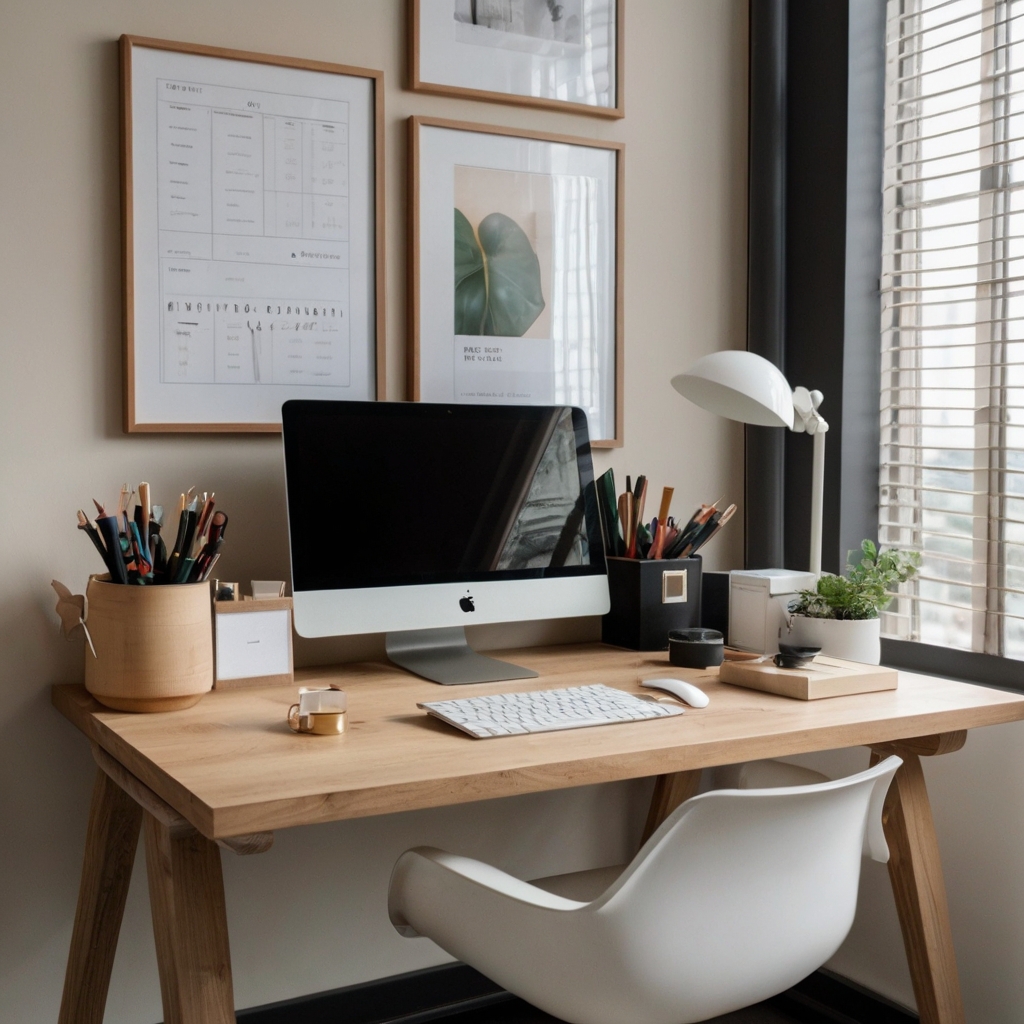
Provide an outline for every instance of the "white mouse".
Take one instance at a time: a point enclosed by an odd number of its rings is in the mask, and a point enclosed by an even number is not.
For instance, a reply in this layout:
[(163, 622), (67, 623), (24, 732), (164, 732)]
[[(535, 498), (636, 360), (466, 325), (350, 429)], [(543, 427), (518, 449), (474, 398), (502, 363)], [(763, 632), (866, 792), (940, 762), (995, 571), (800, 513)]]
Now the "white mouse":
[(661, 690), (668, 693), (694, 708), (703, 708), (709, 705), (709, 697), (700, 689), (691, 683), (673, 678), (655, 678), (641, 681), (642, 686)]

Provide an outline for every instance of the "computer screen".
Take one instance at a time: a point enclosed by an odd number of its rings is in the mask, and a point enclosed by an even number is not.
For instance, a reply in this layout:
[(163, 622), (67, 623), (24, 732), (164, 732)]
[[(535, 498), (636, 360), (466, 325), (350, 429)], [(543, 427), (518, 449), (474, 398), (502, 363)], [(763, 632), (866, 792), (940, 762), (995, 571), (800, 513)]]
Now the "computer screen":
[(307, 635), (428, 628), (462, 623), (598, 613), (605, 610), (606, 574), (585, 413), (573, 407), (503, 406), (413, 403), (290, 401), (283, 406), (283, 430), (296, 628)]

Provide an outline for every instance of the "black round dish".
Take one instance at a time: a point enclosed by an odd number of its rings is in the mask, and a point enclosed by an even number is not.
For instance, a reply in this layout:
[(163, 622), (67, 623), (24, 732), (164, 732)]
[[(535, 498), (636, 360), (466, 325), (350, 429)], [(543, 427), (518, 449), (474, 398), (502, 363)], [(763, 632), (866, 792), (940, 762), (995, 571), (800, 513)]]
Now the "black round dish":
[(671, 630), (668, 635), (669, 643), (669, 659), (671, 664), (680, 667), (702, 669), (720, 665), (724, 658), (724, 635), (716, 630), (701, 628)]
[(801, 668), (809, 664), (820, 651), (821, 647), (809, 647), (785, 644), (779, 643), (779, 653), (775, 655), (774, 662), (779, 668)]

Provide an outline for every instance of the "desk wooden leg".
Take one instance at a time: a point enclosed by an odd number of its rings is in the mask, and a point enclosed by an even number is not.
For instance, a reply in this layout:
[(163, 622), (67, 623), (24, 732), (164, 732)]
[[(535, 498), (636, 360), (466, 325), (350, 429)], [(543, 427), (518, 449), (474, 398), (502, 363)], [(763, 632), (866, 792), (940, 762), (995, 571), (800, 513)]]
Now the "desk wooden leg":
[(141, 808), (102, 771), (97, 771), (92, 798), (79, 895), (58, 1024), (102, 1024), (115, 952), (137, 847), (142, 815)]
[(873, 754), (873, 764), (892, 751), (898, 753), (904, 762), (896, 774), (888, 795), (883, 818), (885, 835), (890, 849), (889, 873), (901, 926), (921, 1024), (964, 1024), (964, 1014), (950, 927), (948, 907), (933, 819), (919, 756), (907, 749), (886, 748)]
[(216, 844), (193, 830), (171, 829), (147, 812), (145, 816), (146, 857), (165, 1024), (235, 1024), (235, 1015), (220, 850)]
[(642, 846), (668, 816), (680, 805), (696, 793), (701, 779), (701, 770), (692, 770), (671, 774), (657, 776), (647, 819), (641, 841)]

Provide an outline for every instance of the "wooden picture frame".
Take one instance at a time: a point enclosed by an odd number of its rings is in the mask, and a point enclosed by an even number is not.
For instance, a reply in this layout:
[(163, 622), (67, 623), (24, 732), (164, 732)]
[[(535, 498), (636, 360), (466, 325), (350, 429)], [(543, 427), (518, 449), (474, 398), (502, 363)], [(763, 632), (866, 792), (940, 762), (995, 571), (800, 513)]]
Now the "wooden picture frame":
[(458, 98), (463, 98), (616, 119), (625, 117), (625, 89), (624, 66), (625, 36), (625, 0), (607, 0), (615, 6), (614, 27), (614, 39), (615, 53), (609, 69), (614, 75), (614, 103), (607, 106), (463, 85), (425, 80), (421, 52), (423, 37), (424, 13), (422, 9), (423, 0), (408, 0), (410, 28), (409, 87), (414, 91)]
[[(610, 190), (614, 208), (610, 226), (615, 238), (609, 254), (613, 262), (609, 279), (612, 304), (606, 320), (611, 332), (612, 351), (607, 365), (601, 368), (612, 391), (601, 404), (600, 419), (611, 427), (603, 431), (591, 425), (591, 445), (596, 448), (617, 448), (624, 444), (624, 363), (623, 334), (625, 147), (623, 143), (558, 134), (414, 115), (409, 120), (410, 183), (409, 248), (410, 253), (409, 296), (410, 337), (407, 353), (407, 390), (409, 401), (458, 401), (459, 397), (438, 395), (435, 388), (424, 388), (424, 323), (422, 307), (424, 292), (422, 277), (424, 266), (421, 250), (423, 243), (421, 195), (423, 180), (421, 131), (433, 128), (574, 147), (613, 154), (614, 182)], [(536, 404), (572, 404), (587, 408), (584, 402), (569, 400), (552, 402), (538, 397)], [(455, 334), (452, 320), (444, 337), (451, 340), (454, 361)], [(433, 274), (437, 260), (428, 264)], [(480, 401), (480, 398), (465, 398), (464, 401)], [(437, 289), (430, 289), (431, 296), (438, 294)], [(432, 202), (431, 211), (439, 208)]]
[[(304, 397), (385, 399), (385, 228), (384, 187), (384, 85), (381, 71), (311, 60), (127, 35), (120, 38), (121, 126), (121, 177), (123, 322), (123, 425), (126, 433), (156, 433), (177, 432), (200, 433), (280, 433), (280, 419), (274, 419), (270, 410), (301, 391)], [(326, 142), (320, 140), (320, 151), (336, 142), (345, 146), (343, 169), (336, 173), (345, 175), (345, 185), (333, 185), (334, 178), (323, 177), (319, 179), (301, 180), (297, 190), (283, 187), (269, 200), (270, 188), (249, 201), (260, 216), (269, 216), (270, 204), (273, 200), (278, 230), (273, 235), (257, 236), (254, 231), (248, 235), (271, 256), (244, 254), (254, 278), (267, 271), (261, 287), (252, 286), (252, 292), (279, 290), (281, 301), (295, 291), (294, 322), (281, 320), (282, 327), (294, 348), (281, 349), (281, 341), (270, 334), (270, 357), (264, 353), (264, 343), (252, 335), (249, 371), (254, 381), (202, 379), (196, 387), (191, 379), (184, 382), (189, 394), (179, 399), (165, 389), (179, 387), (182, 381), (166, 382), (162, 375), (174, 357), (161, 350), (167, 331), (162, 280), (166, 277), (161, 255), (168, 261), (172, 250), (160, 244), (162, 209), (159, 204), (160, 145), (171, 145), (157, 140), (163, 130), (159, 126), (159, 102), (140, 104), (133, 95), (133, 84), (140, 61), (148, 59), (155, 70), (145, 71), (157, 88), (162, 80), (165, 88), (203, 89), (193, 84), (179, 86), (157, 74), (173, 68), (175, 62), (164, 56), (150, 56), (150, 51), (160, 55), (172, 54), (181, 58), (182, 82), (208, 82), (209, 99), (210, 201), (209, 260), (192, 260), (193, 251), (184, 247), (178, 262), (213, 263), (230, 261), (230, 254), (221, 260), (213, 258), (213, 247), (244, 235), (216, 234), (214, 193), (220, 188), (224, 196), (233, 189), (216, 185), (215, 172), (214, 109), (217, 97), (249, 91), (255, 96), (248, 105), (259, 109), (260, 95), (271, 95), (274, 103), (311, 107), (318, 103), (317, 116), (294, 117), (282, 106), (266, 113), (260, 124), (260, 140), (250, 139), (252, 152), (240, 154), (255, 159), (257, 145), (275, 145), (268, 128), (266, 139), (262, 133), (264, 120), (292, 126), (281, 130), (280, 150), (298, 146), (311, 151), (309, 171), (313, 174), (340, 161), (322, 155), (317, 165), (312, 133), (306, 146), (308, 132), (338, 132)], [(194, 326), (196, 338), (204, 331), (202, 346), (197, 339), (195, 349), (204, 353), (198, 364), (215, 368), (206, 374), (213, 378), (224, 365), (223, 376), (242, 372), (241, 358), (213, 339), (233, 336), (222, 333), (228, 326), (213, 319), (220, 310), (219, 302), (215, 312), (206, 308), (207, 324)], [(334, 280), (315, 273), (325, 267), (316, 260), (339, 260), (339, 266), (344, 266), (344, 287), (339, 289), (320, 287), (324, 293), (320, 302), (300, 292), (312, 290), (313, 283)], [(328, 369), (318, 373), (313, 358), (331, 362), (337, 353), (339, 359), (331, 367), (344, 365), (349, 377), (338, 374), (339, 386), (324, 386), (312, 378), (332, 375)], [(346, 119), (342, 124), (332, 124), (318, 111), (333, 102), (336, 110), (345, 103)], [(246, 283), (232, 286), (236, 294), (225, 296), (233, 300), (248, 287), (248, 272), (229, 276), (225, 270), (223, 280), (240, 280)], [(337, 92), (328, 99), (323, 96), (324, 75), (344, 76), (345, 84), (330, 82)], [(273, 379), (289, 371), (318, 386), (299, 386)], [(344, 318), (347, 304), (349, 314), (354, 313), (358, 324), (350, 328), (346, 320), (343, 328), (327, 322), (328, 315)], [(290, 95), (271, 89), (283, 81), (307, 88), (307, 92)], [(144, 151), (147, 155), (147, 170), (156, 176), (143, 186), (137, 158)], [(239, 383), (265, 385), (257, 397), (238, 388)], [(181, 199), (183, 208), (198, 191), (176, 195), (171, 187), (169, 202)], [(269, 312), (292, 313), (292, 306), (265, 304)], [(367, 197), (367, 203), (352, 202), (348, 193), (358, 190)], [(280, 168), (288, 164), (288, 157), (269, 157), (264, 149), (264, 161), (274, 159)], [(359, 150), (364, 162), (349, 161), (350, 146)], [(260, 364), (270, 368), (271, 381), (260, 381)], [(295, 361), (285, 364), (275, 353), (275, 345)], [(288, 242), (300, 252), (278, 253), (281, 244)], [(209, 414), (227, 403), (228, 411), (224, 417)], [(190, 237), (203, 245), (202, 232), (193, 232)], [(293, 233), (301, 215), (300, 232), (308, 232), (310, 237)], [(230, 343), (242, 350), (246, 344), (236, 338)], [(148, 244), (145, 253), (138, 250), (143, 236)], [(273, 270), (275, 257), (288, 261)], [(251, 75), (237, 69), (239, 65), (251, 66)], [(187, 94), (179, 93), (171, 97), (188, 102)], [(175, 181), (175, 185), (193, 186), (193, 181)], [(303, 251), (294, 242), (305, 242), (310, 251)], [(216, 274), (211, 270), (208, 279), (216, 285)], [(245, 405), (260, 407), (251, 415)], [(143, 315), (136, 303), (148, 306)], [(185, 415), (176, 414), (179, 406), (187, 410)], [(342, 187), (346, 189), (343, 205), (340, 201)], [(348, 99), (347, 88), (359, 102)], [(244, 415), (232, 415), (240, 406)], [(260, 92), (261, 82), (270, 91)], [(337, 216), (326, 211), (337, 207)], [(218, 343), (226, 354), (218, 355)], [(289, 225), (284, 232), (279, 229), (281, 224)], [(238, 173), (227, 167), (225, 174)], [(268, 300), (270, 295), (252, 296)], [(194, 304), (202, 311), (202, 300)], [(239, 157), (239, 153), (231, 151), (230, 157)], [(255, 197), (255, 188), (246, 191)], [(268, 332), (273, 328), (268, 316)], [(348, 240), (355, 233), (356, 243)], [(347, 240), (338, 241), (343, 232)], [(302, 329), (311, 332), (302, 337)], [(360, 250), (366, 258), (358, 259)], [(325, 265), (336, 273), (332, 264)], [(354, 394), (344, 393), (351, 387)]]

